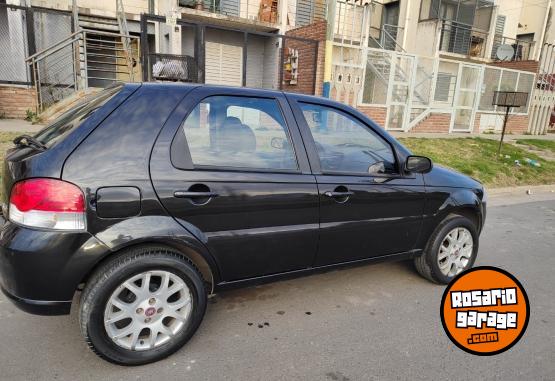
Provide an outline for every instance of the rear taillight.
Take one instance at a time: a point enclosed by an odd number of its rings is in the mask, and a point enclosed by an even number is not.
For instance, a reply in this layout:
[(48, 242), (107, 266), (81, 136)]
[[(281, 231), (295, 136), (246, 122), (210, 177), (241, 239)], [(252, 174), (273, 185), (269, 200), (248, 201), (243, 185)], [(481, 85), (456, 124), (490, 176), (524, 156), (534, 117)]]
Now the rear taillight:
[(37, 178), (18, 182), (13, 186), (10, 197), (9, 214), (10, 221), (26, 226), (59, 230), (81, 230), (85, 228), (85, 205), (84, 196), (80, 188), (70, 183), (55, 179)]

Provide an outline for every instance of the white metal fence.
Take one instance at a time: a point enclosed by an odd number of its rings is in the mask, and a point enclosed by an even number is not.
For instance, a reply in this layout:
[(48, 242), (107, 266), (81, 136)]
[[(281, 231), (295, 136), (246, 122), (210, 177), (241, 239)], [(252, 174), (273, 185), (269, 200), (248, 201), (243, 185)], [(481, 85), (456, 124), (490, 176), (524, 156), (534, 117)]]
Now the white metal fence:
[(551, 126), (551, 116), (554, 111), (555, 107), (555, 45), (546, 43), (542, 47), (539, 63), (539, 70), (537, 84), (531, 98), (528, 132), (532, 134), (546, 134)]
[[(449, 131), (473, 132), (475, 119), (477, 112), (495, 114), (499, 111), (492, 104), (494, 91), (504, 90), (521, 91), (532, 93), (536, 82), (535, 74), (530, 72), (495, 67), (482, 64), (475, 64), (438, 58), (420, 56), (401, 52), (370, 48), (363, 49), (336, 45), (333, 56), (331, 92), (332, 98), (356, 106), (373, 106), (387, 109), (385, 128), (391, 130), (408, 131), (417, 125), (432, 113), (449, 113), (451, 122)], [(513, 114), (528, 114), (531, 95), (527, 106), (512, 110)]]

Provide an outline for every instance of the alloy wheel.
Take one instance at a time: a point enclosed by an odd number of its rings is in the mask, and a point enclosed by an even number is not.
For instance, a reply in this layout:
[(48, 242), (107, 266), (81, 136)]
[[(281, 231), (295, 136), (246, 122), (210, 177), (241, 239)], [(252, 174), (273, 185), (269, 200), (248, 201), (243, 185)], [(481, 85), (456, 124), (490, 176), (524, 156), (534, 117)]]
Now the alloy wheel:
[(463, 227), (458, 227), (453, 229), (446, 235), (439, 248), (438, 256), (437, 258), (440, 271), (446, 276), (451, 277), (461, 273), (467, 266), (473, 253), (473, 237), (469, 230)]
[(146, 271), (129, 278), (117, 287), (108, 300), (104, 313), (104, 325), (108, 336), (115, 344), (126, 349), (137, 351), (149, 350), (160, 346), (168, 342), (185, 328), (189, 322), (192, 308), (192, 297), (190, 289), (180, 277), (170, 271)]

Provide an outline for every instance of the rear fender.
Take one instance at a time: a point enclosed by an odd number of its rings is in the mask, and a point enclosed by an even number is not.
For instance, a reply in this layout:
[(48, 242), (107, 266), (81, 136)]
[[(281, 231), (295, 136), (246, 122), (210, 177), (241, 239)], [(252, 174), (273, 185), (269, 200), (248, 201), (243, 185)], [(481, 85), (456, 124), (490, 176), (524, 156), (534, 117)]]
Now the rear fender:
[[(123, 220), (96, 234), (96, 238), (102, 242), (114, 253), (133, 246), (149, 243), (155, 243), (172, 247), (179, 251), (197, 266), (207, 281), (212, 282), (212, 287), (221, 280), (218, 264), (203, 244), (194, 236), (176, 221), (172, 217), (164, 216), (143, 216), (134, 218)], [(100, 259), (100, 261), (107, 259), (107, 256), (114, 254), (109, 254)], [(201, 262), (205, 261), (205, 265)]]

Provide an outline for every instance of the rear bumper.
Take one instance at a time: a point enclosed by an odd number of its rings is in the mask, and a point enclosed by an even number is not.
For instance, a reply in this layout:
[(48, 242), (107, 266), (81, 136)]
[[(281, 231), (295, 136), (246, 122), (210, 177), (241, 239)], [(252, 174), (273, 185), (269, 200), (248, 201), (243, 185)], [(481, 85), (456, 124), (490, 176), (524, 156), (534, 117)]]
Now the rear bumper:
[(74, 294), (78, 286), (96, 264), (110, 250), (88, 232), (57, 232), (31, 229), (8, 222), (0, 216), (0, 287), (5, 295), (20, 309), (33, 314), (48, 315), (68, 314)]
[(66, 315), (70, 313), (71, 305), (71, 301), (51, 301), (35, 300), (23, 298), (13, 295), (1, 287), (3, 294), (7, 296), (11, 301), (15, 305), (21, 310), (36, 315)]

